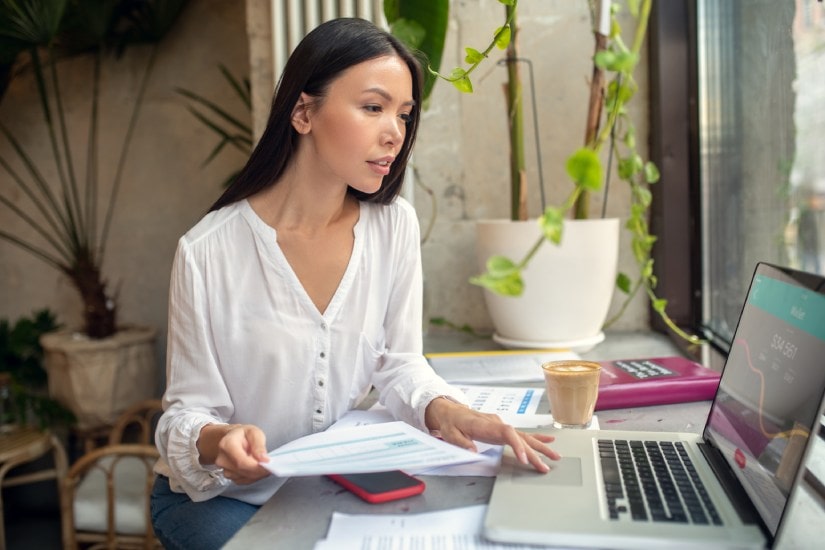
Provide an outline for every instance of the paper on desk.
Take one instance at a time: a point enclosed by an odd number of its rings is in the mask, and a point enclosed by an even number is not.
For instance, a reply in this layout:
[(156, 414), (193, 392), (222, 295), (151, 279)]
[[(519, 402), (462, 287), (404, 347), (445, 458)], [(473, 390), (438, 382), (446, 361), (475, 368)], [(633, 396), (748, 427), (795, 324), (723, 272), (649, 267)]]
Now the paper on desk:
[(541, 388), (508, 387), (475, 385), (454, 385), (462, 390), (467, 398), (471, 408), (480, 412), (497, 414), (501, 416), (512, 416), (531, 415), (537, 411), (538, 405), (545, 390)]
[[(462, 385), (457, 387), (464, 392), (472, 408), (482, 412), (499, 414), (506, 422), (519, 428), (536, 428), (552, 425), (552, 417), (548, 415), (534, 415), (544, 390), (540, 388), (529, 388), (507, 387)], [(503, 447), (480, 442), (476, 442), (478, 460), (474, 462), (434, 467), (429, 466), (404, 469), (410, 475), (478, 476), (493, 477), (498, 471)], [(331, 430), (389, 421), (393, 418), (384, 406), (377, 403), (367, 411), (358, 410), (350, 411), (329, 428)]]
[(541, 365), (546, 361), (569, 359), (579, 359), (580, 355), (568, 350), (495, 350), (493, 351), (427, 354), (427, 359), (435, 371), (448, 382), (474, 384), (540, 381), (544, 379)]
[(401, 421), (394, 421), (319, 432), (288, 443), (269, 453), (269, 461), (261, 465), (277, 476), (298, 476), (371, 472), (399, 469), (406, 470), (415, 468), (430, 467), (476, 461), (479, 455), (450, 444), (424, 433)]
[(416, 514), (383, 514), (357, 515), (334, 512), (326, 538), (317, 542), (313, 550), (406, 550), (412, 548), (424, 550), (436, 549), (443, 550), (473, 550), (477, 549), (492, 550), (537, 549), (541, 547), (507, 544), (498, 544), (485, 540), (481, 534), (486, 505), (476, 505), (440, 511)]

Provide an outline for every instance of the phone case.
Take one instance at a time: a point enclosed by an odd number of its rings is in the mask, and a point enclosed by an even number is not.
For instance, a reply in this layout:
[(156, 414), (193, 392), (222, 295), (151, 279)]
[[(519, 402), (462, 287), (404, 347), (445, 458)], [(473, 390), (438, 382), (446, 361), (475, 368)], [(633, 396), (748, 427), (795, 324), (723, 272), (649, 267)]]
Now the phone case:
[(401, 471), (379, 472), (374, 474), (328, 475), (330, 479), (342, 486), (368, 503), (381, 503), (401, 499), (420, 494), (425, 490), (424, 482)]

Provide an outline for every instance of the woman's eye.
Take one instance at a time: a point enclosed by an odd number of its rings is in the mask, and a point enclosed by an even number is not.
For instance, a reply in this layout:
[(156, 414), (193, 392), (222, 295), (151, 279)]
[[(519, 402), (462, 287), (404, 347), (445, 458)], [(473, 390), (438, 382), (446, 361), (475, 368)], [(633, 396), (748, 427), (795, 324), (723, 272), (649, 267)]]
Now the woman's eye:
[(378, 105), (367, 105), (363, 108), (369, 112), (374, 113), (378, 113), (382, 111), (382, 108)]
[(403, 113), (399, 115), (399, 118), (407, 124), (409, 124), (413, 119), (412, 115), (409, 113)]

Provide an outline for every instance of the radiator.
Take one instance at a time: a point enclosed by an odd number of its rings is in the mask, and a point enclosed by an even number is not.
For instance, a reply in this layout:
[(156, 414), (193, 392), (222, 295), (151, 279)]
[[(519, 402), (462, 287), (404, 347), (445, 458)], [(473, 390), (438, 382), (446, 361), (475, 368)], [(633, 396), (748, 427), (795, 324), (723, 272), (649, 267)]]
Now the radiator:
[(386, 29), (386, 24), (383, 12), (383, 0), (271, 0), (273, 57), (275, 80), (279, 78), (288, 57), (303, 37), (320, 23), (339, 17), (357, 17), (369, 20)]

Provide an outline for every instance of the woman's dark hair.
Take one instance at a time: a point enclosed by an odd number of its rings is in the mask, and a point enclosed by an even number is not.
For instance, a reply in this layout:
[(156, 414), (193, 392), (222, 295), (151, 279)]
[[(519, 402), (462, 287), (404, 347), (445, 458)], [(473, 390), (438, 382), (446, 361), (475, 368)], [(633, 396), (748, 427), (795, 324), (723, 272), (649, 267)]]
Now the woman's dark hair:
[(420, 64), (398, 39), (366, 20), (355, 18), (341, 18), (322, 23), (303, 38), (289, 58), (276, 88), (267, 125), (262, 136), (244, 167), (232, 183), (212, 206), (211, 211), (248, 197), (276, 182), (290, 163), (298, 144), (298, 134), (291, 124), (292, 112), (302, 93), (318, 98), (323, 98), (331, 82), (347, 69), (365, 61), (387, 55), (397, 55), (406, 63), (412, 76), (414, 105), (403, 145), (378, 191), (369, 195), (349, 187), (347, 192), (360, 200), (388, 204), (399, 194), (409, 156), (417, 131), (422, 100), (422, 73)]

